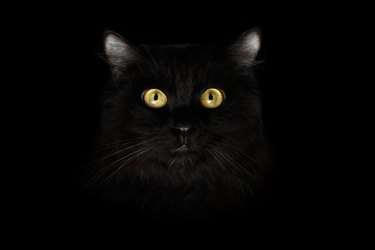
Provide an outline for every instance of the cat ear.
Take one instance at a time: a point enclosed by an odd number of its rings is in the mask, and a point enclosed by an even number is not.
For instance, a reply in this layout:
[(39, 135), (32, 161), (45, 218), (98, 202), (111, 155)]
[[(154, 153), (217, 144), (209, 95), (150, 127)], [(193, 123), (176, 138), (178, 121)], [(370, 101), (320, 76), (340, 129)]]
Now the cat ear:
[(104, 48), (106, 56), (110, 65), (114, 67), (114, 68), (118, 68), (126, 66), (126, 64), (135, 59), (137, 55), (137, 53), (131, 44), (118, 34), (112, 31), (107, 31), (104, 36)]
[(250, 66), (255, 60), (261, 46), (261, 32), (259, 28), (254, 28), (242, 34), (238, 40), (229, 48), (229, 52), (232, 57), (241, 64), (244, 65)]

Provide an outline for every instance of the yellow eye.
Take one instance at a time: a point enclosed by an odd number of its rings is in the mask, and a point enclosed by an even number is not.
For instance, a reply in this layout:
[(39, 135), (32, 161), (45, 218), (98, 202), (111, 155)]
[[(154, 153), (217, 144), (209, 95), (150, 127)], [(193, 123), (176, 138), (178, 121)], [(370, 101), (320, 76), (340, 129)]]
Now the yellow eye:
[(220, 106), (223, 102), (225, 97), (224, 92), (218, 89), (214, 88), (208, 88), (201, 96), (200, 101), (203, 107), (210, 109), (216, 108)]
[(161, 90), (157, 89), (150, 89), (145, 91), (144, 91), (142, 95), (142, 98), (146, 105), (152, 108), (160, 108), (164, 107), (167, 103), (167, 98), (166, 96)]

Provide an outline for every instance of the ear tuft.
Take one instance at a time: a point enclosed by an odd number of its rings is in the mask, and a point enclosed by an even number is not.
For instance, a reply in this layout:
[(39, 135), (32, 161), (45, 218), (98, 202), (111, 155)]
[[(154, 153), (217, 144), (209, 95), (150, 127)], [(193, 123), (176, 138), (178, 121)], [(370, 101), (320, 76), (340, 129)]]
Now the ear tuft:
[(230, 54), (240, 63), (246, 65), (250, 65), (254, 62), (259, 51), (261, 46), (261, 33), (260, 29), (256, 28), (254, 28), (242, 34), (238, 40), (230, 47)]
[(104, 36), (104, 48), (106, 56), (110, 64), (115, 67), (125, 66), (126, 62), (130, 61), (131, 60), (135, 58), (136, 53), (131, 45), (123, 38), (118, 34), (114, 32), (110, 31), (107, 31)]

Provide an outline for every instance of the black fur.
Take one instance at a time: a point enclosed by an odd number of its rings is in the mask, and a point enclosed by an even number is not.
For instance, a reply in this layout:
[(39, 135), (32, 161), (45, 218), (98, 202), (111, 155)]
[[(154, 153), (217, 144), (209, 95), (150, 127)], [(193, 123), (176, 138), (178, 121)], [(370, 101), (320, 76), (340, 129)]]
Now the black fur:
[[(229, 212), (255, 201), (267, 158), (267, 152), (263, 132), (260, 95), (254, 74), (255, 62), (250, 65), (241, 63), (232, 55), (233, 47), (217, 45), (189, 45), (138, 46), (131, 48), (133, 55), (131, 60), (118, 60), (117, 64), (111, 63), (110, 55), (106, 55), (114, 76), (103, 97), (102, 108), (102, 123), (98, 151), (99, 157), (91, 171), (88, 186), (94, 190), (129, 207), (133, 207), (149, 215), (166, 218), (180, 218), (205, 217)], [(205, 109), (199, 102), (200, 95), (209, 87), (221, 88), (225, 93), (226, 99), (218, 109)], [(141, 98), (142, 92), (150, 88), (158, 88), (168, 96), (168, 104), (162, 109), (151, 109), (144, 104)], [(177, 147), (179, 135), (174, 128), (179, 125), (190, 126), (189, 137), (190, 152), (185, 155), (170, 152)]]

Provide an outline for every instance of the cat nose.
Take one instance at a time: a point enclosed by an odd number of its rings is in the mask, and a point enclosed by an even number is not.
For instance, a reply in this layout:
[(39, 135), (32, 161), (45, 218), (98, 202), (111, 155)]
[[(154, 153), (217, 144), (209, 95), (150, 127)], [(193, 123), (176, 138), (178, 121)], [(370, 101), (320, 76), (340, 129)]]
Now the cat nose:
[(178, 126), (173, 126), (173, 129), (176, 134), (177, 135), (179, 139), (178, 140), (180, 145), (186, 145), (188, 144), (188, 140), (189, 136), (193, 131), (194, 129), (190, 126), (185, 125), (182, 125)]
[(179, 127), (175, 127), (175, 129), (179, 130), (182, 134), (187, 133), (191, 128), (192, 127), (184, 126), (177, 126)]
[(190, 133), (194, 130), (193, 126), (189, 123), (188, 122), (184, 122), (182, 123), (174, 123), (172, 127), (172, 129), (173, 129), (177, 132), (181, 134), (185, 134)]
[(181, 131), (180, 132), (179, 141), (180, 145), (187, 145), (188, 141), (187, 142), (188, 138), (188, 131), (191, 129), (188, 127), (180, 127), (176, 128)]
[(193, 128), (191, 126), (183, 125), (181, 126), (173, 126), (172, 128), (176, 134), (177, 133), (178, 135), (185, 136), (185, 138), (188, 134), (192, 132)]

